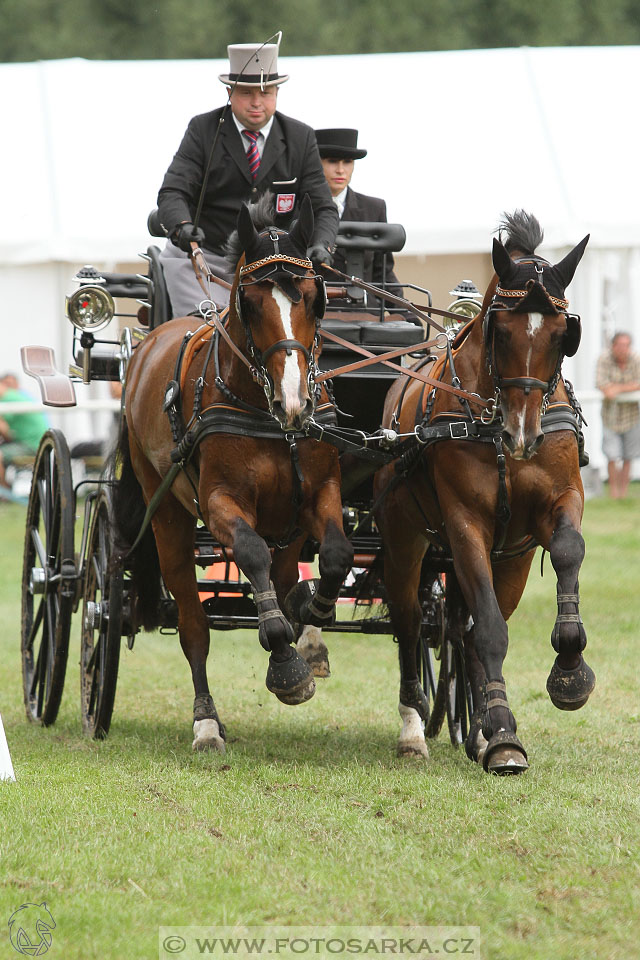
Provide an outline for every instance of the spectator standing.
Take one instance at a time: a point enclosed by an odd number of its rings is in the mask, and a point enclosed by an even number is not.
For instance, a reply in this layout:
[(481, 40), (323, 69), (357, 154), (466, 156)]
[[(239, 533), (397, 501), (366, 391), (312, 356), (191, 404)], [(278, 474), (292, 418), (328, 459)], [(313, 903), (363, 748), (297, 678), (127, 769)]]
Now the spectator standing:
[(628, 491), (632, 460), (640, 456), (640, 407), (637, 401), (626, 399), (625, 394), (640, 390), (640, 357), (632, 352), (632, 338), (627, 332), (618, 332), (613, 337), (609, 349), (602, 354), (598, 360), (596, 376), (596, 386), (604, 395), (602, 407), (603, 437), (603, 450), (608, 462), (609, 495), (616, 500), (625, 497)]

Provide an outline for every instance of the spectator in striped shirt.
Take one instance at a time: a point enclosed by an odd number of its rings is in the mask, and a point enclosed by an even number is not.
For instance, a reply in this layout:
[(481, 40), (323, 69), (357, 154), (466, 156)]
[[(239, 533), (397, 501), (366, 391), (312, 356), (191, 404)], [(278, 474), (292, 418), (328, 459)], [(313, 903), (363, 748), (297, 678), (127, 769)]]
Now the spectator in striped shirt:
[(638, 402), (627, 397), (629, 393), (640, 390), (640, 357), (632, 352), (632, 338), (627, 332), (617, 332), (612, 339), (610, 347), (598, 360), (596, 376), (596, 386), (604, 395), (602, 407), (603, 435), (603, 450), (608, 462), (609, 495), (616, 500), (625, 497), (628, 491), (632, 460), (640, 456), (640, 407)]

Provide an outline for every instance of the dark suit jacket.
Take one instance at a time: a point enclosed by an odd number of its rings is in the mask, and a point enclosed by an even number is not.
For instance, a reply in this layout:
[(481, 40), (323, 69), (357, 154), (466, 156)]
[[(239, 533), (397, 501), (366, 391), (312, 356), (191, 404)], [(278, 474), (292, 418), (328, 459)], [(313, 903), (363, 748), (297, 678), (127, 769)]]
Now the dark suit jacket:
[[(384, 200), (357, 193), (348, 186), (344, 211), (341, 219), (345, 221), (370, 222), (387, 222), (386, 204)], [(381, 285), (383, 281), (387, 284), (399, 284), (394, 271), (394, 259), (391, 253), (386, 254), (386, 268), (383, 272), (383, 257), (381, 253), (365, 252), (363, 280)], [(337, 249), (333, 259), (334, 266), (343, 272), (348, 272), (344, 254), (341, 250)], [(402, 296), (402, 288), (392, 291)]]
[[(242, 139), (229, 108), (221, 126), (212, 161), (199, 225), (205, 232), (204, 247), (221, 254), (228, 238), (235, 228), (241, 203), (255, 201), (268, 189), (285, 197), (284, 204), (294, 203), (289, 213), (277, 215), (275, 226), (288, 229), (292, 219), (297, 216), (300, 203), (307, 192), (310, 196), (315, 218), (313, 241), (333, 246), (338, 225), (338, 216), (322, 168), (313, 129), (276, 111), (270, 133), (267, 137), (255, 185), (252, 179)], [(170, 234), (180, 222), (194, 219), (209, 154), (224, 107), (193, 118), (164, 178), (158, 197), (159, 219)]]

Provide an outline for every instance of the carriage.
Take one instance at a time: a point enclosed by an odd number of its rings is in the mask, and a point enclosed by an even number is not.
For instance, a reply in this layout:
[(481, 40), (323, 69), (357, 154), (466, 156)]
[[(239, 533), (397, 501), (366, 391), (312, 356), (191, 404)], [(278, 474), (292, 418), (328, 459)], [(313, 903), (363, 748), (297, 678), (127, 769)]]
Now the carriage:
[[(84, 731), (92, 737), (104, 737), (109, 729), (114, 704), (121, 638), (132, 648), (135, 638), (130, 623), (127, 567), (111, 564), (113, 511), (110, 479), (83, 480), (74, 487), (68, 446), (63, 432), (53, 428), (44, 436), (35, 461), (28, 507), (23, 571), (22, 648), (25, 704), (29, 718), (49, 726), (56, 720), (64, 684), (72, 616), (81, 611), (81, 708)], [(157, 247), (154, 243), (143, 256), (149, 267), (146, 275), (100, 273), (86, 265), (73, 277), (79, 286), (67, 303), (67, 314), (73, 326), (72, 357), (68, 376), (57, 373), (51, 349), (25, 346), (22, 352), (24, 370), (39, 380), (44, 404), (57, 407), (75, 404), (74, 382), (123, 381), (131, 353), (148, 332), (168, 320), (170, 309)], [(372, 613), (370, 604), (354, 608), (359, 585), (381, 550), (371, 511), (371, 466), (383, 461), (364, 446), (367, 459), (358, 461), (352, 453), (352, 472), (344, 478), (343, 509), (345, 528), (354, 546), (354, 567), (340, 591), (340, 615), (325, 632), (391, 634), (392, 628), (384, 609), (384, 586), (378, 583), (379, 604)], [(428, 733), (435, 737), (447, 713), (452, 742), (461, 743), (467, 732), (467, 696), (461, 696), (455, 680), (461, 663), (458, 651), (446, 649), (444, 622), (444, 582), (436, 565), (424, 578), (422, 653), (425, 687), (436, 704)], [(338, 280), (327, 282), (328, 309), (322, 321), (322, 330), (378, 354), (424, 341), (424, 327), (408, 321), (404, 311), (387, 307), (381, 298), (373, 304), (364, 289)], [(258, 620), (249, 584), (239, 573), (231, 555), (200, 525), (197, 532), (194, 562), (203, 574), (199, 587), (210, 626), (214, 629), (256, 628)], [(379, 428), (386, 393), (397, 372), (378, 363), (333, 379), (333, 390), (337, 407), (348, 414), (344, 438), (354, 450)], [(398, 224), (342, 223), (337, 242), (345, 251), (350, 275), (360, 276), (364, 249), (386, 256), (403, 248), (405, 230)], [(352, 361), (348, 346), (326, 341), (320, 359), (320, 369), (327, 372)], [(456, 310), (461, 322), (479, 309), (473, 284), (457, 293)], [(106, 325), (132, 313), (134, 303), (136, 326), (124, 325), (117, 339), (109, 338)], [(176, 609), (170, 595), (163, 597), (163, 629), (176, 629)], [(319, 545), (309, 540), (300, 560), (313, 563)], [(84, 512), (78, 544), (76, 540), (76, 512)], [(418, 293), (431, 305), (430, 292), (407, 284)], [(156, 222), (150, 217), (150, 229), (159, 234)], [(331, 309), (337, 297), (341, 306)]]
[[(338, 590), (336, 616), (317, 612), (322, 633), (396, 634), (387, 610), (387, 592), (380, 564), (383, 548), (375, 515), (384, 497), (374, 485), (374, 474), (382, 469), (409, 474), (431, 437), (415, 428), (399, 429), (398, 422), (381, 429), (386, 396), (404, 380), (397, 361), (413, 363), (410, 383), (434, 400), (433, 381), (419, 369), (446, 356), (482, 307), (474, 287), (464, 288), (448, 312), (432, 308), (430, 293), (411, 284), (402, 285), (427, 303), (414, 312), (423, 323), (408, 320), (407, 303), (380, 293), (373, 303), (366, 296), (375, 289), (356, 280), (364, 249), (384, 256), (402, 248), (405, 232), (396, 224), (342, 224), (337, 241), (347, 254), (348, 275), (316, 288), (323, 301), (318, 336), (324, 342), (315, 368), (315, 380), (328, 386), (332, 409), (338, 410), (338, 422), (311, 418), (314, 440), (331, 444), (340, 453), (342, 523), (354, 556)], [(55, 722), (63, 691), (72, 615), (81, 610), (81, 708), (83, 728), (89, 737), (102, 738), (108, 733), (113, 712), (121, 641), (132, 647), (141, 623), (136, 614), (130, 554), (116, 550), (113, 533), (118, 524), (114, 475), (73, 485), (68, 447), (64, 435), (54, 428), (44, 435), (36, 458), (27, 512), (22, 589), (22, 656), (25, 705), (29, 719), (47, 725)], [(73, 360), (67, 377), (57, 373), (52, 352), (44, 347), (23, 347), (23, 369), (39, 381), (44, 402), (56, 407), (75, 404), (73, 380), (124, 382), (132, 356), (169, 319), (170, 309), (157, 246), (151, 245), (144, 256), (149, 268), (146, 275), (99, 274), (89, 266), (77, 273), (78, 290), (68, 299), (67, 313), (73, 325)], [(451, 617), (447, 583), (455, 581), (453, 558), (445, 543), (435, 537), (420, 560), (417, 593), (420, 612), (415, 650), (426, 706), (416, 703), (428, 737), (438, 736), (445, 719), (452, 744), (468, 742), (474, 712), (474, 690), (467, 676), (465, 646), (474, 624), (470, 615)], [(257, 628), (266, 650), (264, 598), (240, 571), (231, 548), (214, 539), (204, 522), (197, 522), (193, 558), (201, 606), (209, 629)], [(177, 630), (178, 610), (170, 589), (161, 581), (156, 624), (164, 630)], [(98, 335), (119, 312), (137, 320), (134, 326), (124, 325), (118, 340)], [(306, 537), (298, 560), (313, 565), (322, 550), (317, 538)], [(578, 433), (579, 421), (575, 406), (550, 428)], [(462, 402), (488, 402), (461, 389), (457, 382), (442, 386)], [(441, 330), (433, 314), (445, 314), (451, 326), (434, 339), (429, 339), (431, 325)], [(295, 610), (313, 605), (314, 586), (297, 594)], [(282, 340), (275, 346), (290, 355), (293, 349), (308, 353), (297, 340)], [(145, 522), (149, 519), (169, 484), (165, 484), (151, 499)], [(572, 594), (564, 589), (564, 623), (577, 621), (566, 606)], [(449, 438), (461, 441), (460, 423), (447, 424)], [(298, 454), (294, 434), (287, 433), (292, 465)], [(76, 540), (76, 513), (83, 512), (79, 544)], [(170, 417), (173, 402), (171, 386), (164, 401)], [(525, 752), (521, 765), (496, 772), (519, 772), (526, 764)], [(185, 461), (186, 431), (177, 447)], [(211, 699), (207, 719), (217, 715)], [(530, 378), (527, 393), (541, 382)], [(308, 662), (325, 658), (315, 650)], [(315, 663), (316, 674), (322, 676), (323, 662)], [(526, 538), (524, 553), (536, 547)], [(151, 235), (160, 235), (151, 219)], [(282, 544), (270, 545), (275, 556)], [(132, 315), (131, 301), (140, 305)], [(489, 423), (488, 436), (497, 434)]]

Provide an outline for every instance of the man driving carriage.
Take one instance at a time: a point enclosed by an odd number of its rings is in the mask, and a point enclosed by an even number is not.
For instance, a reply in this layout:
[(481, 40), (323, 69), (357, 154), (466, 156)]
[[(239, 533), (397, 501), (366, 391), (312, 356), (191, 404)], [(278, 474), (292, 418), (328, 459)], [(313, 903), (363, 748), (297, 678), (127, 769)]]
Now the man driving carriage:
[[(173, 316), (184, 316), (194, 312), (204, 296), (188, 257), (192, 240), (201, 245), (212, 273), (231, 281), (230, 268), (225, 256), (225, 245), (236, 224), (242, 202), (254, 202), (268, 190), (274, 193), (277, 227), (288, 228), (306, 193), (311, 199), (315, 224), (308, 255), (315, 264), (330, 263), (339, 220), (322, 168), (313, 129), (277, 111), (278, 87), (289, 78), (278, 73), (277, 43), (228, 45), (229, 73), (218, 76), (229, 92), (227, 105), (193, 118), (167, 171), (158, 195), (159, 218), (170, 239), (161, 255)], [(216, 284), (212, 291), (219, 307), (228, 303), (228, 292)]]

